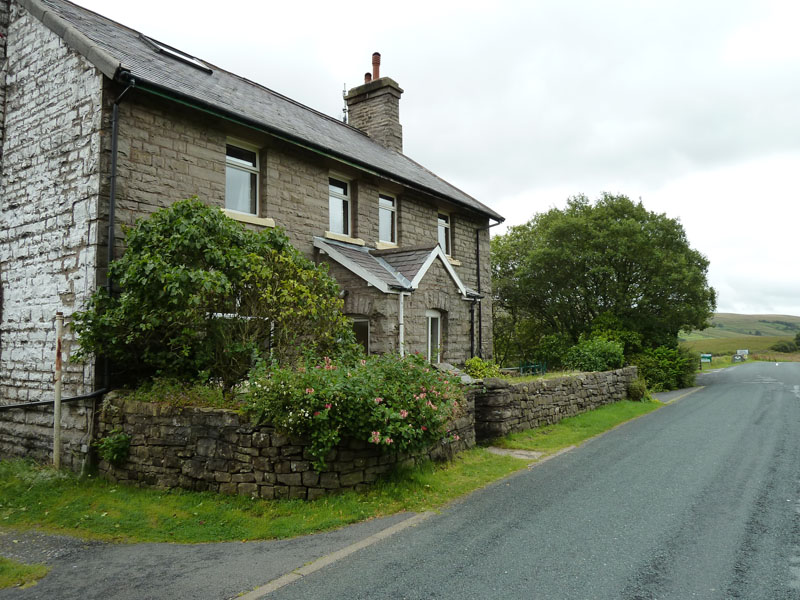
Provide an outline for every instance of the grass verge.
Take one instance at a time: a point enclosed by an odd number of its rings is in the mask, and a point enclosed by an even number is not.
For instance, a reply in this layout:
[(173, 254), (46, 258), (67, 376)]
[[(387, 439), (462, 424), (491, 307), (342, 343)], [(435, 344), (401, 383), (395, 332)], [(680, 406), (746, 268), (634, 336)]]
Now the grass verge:
[[(495, 456), (481, 447), (460, 454), (451, 463), (428, 464), (398, 472), (363, 493), (347, 492), (310, 502), (295, 500), (270, 501), (180, 490), (159, 491), (114, 484), (94, 478), (81, 479), (69, 473), (18, 460), (0, 461), (0, 525), (24, 529), (32, 528), (86, 538), (120, 542), (168, 542), (185, 543), (286, 538), (329, 530), (368, 519), (408, 511), (417, 512), (434, 509), (525, 467), (530, 461), (506, 456)], [(654, 401), (637, 402), (623, 401), (561, 421), (557, 424), (509, 436), (494, 443), (500, 447), (551, 452), (580, 443), (621, 423), (656, 409), (660, 404)]]
[(600, 407), (595, 410), (564, 419), (558, 423), (519, 433), (515, 433), (495, 441), (494, 445), (503, 448), (536, 451), (549, 454), (570, 446), (579, 444), (622, 423), (657, 409), (662, 405), (657, 401), (652, 400), (639, 402), (625, 400)]
[(18, 587), (24, 589), (34, 586), (40, 579), (46, 575), (50, 568), (42, 564), (25, 564), (0, 556), (0, 589), (14, 587)]
[(420, 511), (433, 509), (524, 467), (527, 462), (509, 457), (498, 457), (478, 448), (459, 455), (454, 461), (444, 464), (428, 464), (398, 473), (364, 493), (348, 492), (310, 502), (295, 500), (270, 501), (179, 490), (164, 492), (114, 484), (93, 478), (80, 479), (67, 472), (59, 472), (23, 461), (0, 461), (0, 526), (31, 528), (88, 538), (122, 542), (177, 542), (181, 543), (286, 538), (328, 530), (368, 519), (404, 511)]

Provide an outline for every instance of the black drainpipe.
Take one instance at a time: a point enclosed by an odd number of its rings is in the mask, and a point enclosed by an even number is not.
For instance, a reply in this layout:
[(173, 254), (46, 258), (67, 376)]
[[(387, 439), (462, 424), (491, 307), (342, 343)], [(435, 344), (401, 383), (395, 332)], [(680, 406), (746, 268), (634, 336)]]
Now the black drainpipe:
[[(114, 259), (115, 231), (115, 210), (117, 167), (119, 120), (119, 105), (130, 90), (135, 86), (136, 82), (128, 71), (121, 71), (115, 76), (116, 80), (126, 85), (125, 89), (121, 92), (114, 102), (112, 108), (112, 135), (111, 162), (108, 230), (106, 288), (110, 297), (113, 293), (110, 266)], [(108, 390), (110, 385), (110, 365), (107, 356), (104, 360), (104, 389)]]
[(477, 301), (474, 297), (471, 302), (470, 313), (470, 356), (473, 357), (475, 356), (475, 306)]
[[(480, 257), (480, 231), (487, 231), (493, 227), (500, 225), (503, 221), (499, 221), (491, 225), (481, 228), (476, 228), (476, 270), (477, 290), (478, 294), (482, 292), (481, 285), (481, 277), (480, 268), (481, 264)], [(482, 341), (482, 304), (478, 299), (478, 351), (477, 355), (479, 358), (483, 358), (482, 350), (483, 348)]]

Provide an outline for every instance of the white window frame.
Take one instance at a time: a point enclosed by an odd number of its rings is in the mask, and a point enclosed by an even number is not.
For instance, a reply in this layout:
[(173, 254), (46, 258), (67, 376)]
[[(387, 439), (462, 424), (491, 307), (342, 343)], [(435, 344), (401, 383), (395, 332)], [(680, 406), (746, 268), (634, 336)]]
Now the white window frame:
[[(387, 244), (397, 245), (398, 236), (397, 223), (397, 200), (395, 196), (389, 194), (379, 193), (378, 211), (379, 215), (378, 226), (378, 238), (379, 242)], [(384, 239), (381, 235), (381, 228), (382, 214), (388, 213), (390, 219), (391, 237), (394, 239)], [(381, 204), (381, 200), (391, 201), (391, 207), (384, 206)]]
[[(441, 348), (442, 326), (442, 312), (435, 310), (426, 310), (425, 314), (426, 318), (426, 349), (427, 347), (426, 357), (429, 362), (436, 364), (441, 361)], [(437, 333), (435, 344), (432, 344), (432, 320), (436, 320), (438, 324), (436, 333)], [(435, 355), (431, 352), (435, 347)]]
[(442, 249), (446, 256), (452, 256), (452, 230), (451, 228), (452, 222), (450, 214), (442, 211), (437, 211), (437, 242), (441, 247), (441, 233), (443, 229), (444, 231), (445, 246)]
[[(239, 140), (229, 138), (226, 141), (226, 178), (228, 169), (233, 169), (255, 175), (256, 188), (255, 191), (255, 212), (245, 212), (233, 209), (228, 206), (227, 190), (226, 188), (225, 206), (225, 210), (234, 213), (246, 215), (258, 216), (260, 212), (260, 148)], [(228, 155), (228, 146), (230, 146), (255, 153), (255, 166), (251, 166), (242, 164), (243, 161), (237, 161), (235, 158)]]
[[(328, 231), (331, 233), (351, 237), (352, 235), (352, 221), (351, 217), (352, 207), (352, 181), (332, 172), (329, 176), (329, 220)], [(344, 231), (336, 231), (333, 227), (332, 219), (333, 213), (331, 209), (331, 205), (334, 200), (340, 201), (346, 203), (346, 211), (342, 211), (345, 218), (344, 227)], [(331, 190), (332, 180), (341, 183), (345, 184), (346, 193), (344, 194)]]

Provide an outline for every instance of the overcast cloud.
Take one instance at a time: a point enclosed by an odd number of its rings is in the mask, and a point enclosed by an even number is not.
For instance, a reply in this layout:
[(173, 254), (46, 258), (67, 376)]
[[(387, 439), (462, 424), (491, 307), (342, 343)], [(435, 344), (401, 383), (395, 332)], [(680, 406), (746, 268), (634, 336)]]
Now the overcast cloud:
[(800, 314), (800, 222), (800, 37), (796, 31), (800, 10), (796, 2), (755, 0), (650, 2), (641, 0), (494, 2), (315, 2), (281, 3), (251, 2), (79, 0), (79, 4), (328, 114), (341, 117), (341, 90), (362, 83), (374, 50), (382, 53), (382, 74), (393, 78), (405, 89), (401, 107), (405, 153), (504, 215), (511, 226), (551, 207), (564, 207), (567, 197), (581, 193), (595, 199), (602, 190), (641, 199), (647, 208), (682, 220), (691, 244), (711, 260), (709, 279), (719, 294), (719, 312)]

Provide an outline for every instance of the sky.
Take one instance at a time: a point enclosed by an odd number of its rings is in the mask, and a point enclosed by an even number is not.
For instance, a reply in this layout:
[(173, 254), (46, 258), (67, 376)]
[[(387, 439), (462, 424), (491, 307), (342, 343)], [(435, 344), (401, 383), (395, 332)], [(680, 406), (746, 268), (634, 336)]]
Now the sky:
[(673, 0), (669, 3), (644, 0), (418, 1), (392, 2), (255, 2), (77, 0), (80, 5), (337, 118), (342, 116), (342, 90), (362, 84), (375, 50), (382, 54), (381, 74), (395, 79), (405, 91), (399, 107), (406, 154), (506, 217), (506, 221), (491, 231), (498, 234), (551, 208), (563, 208), (571, 195), (583, 194), (595, 200), (603, 191), (641, 200), (647, 209), (681, 220), (690, 244), (710, 259), (709, 282), (718, 291), (718, 312), (800, 315), (800, 34), (800, 4), (792, 0)]

